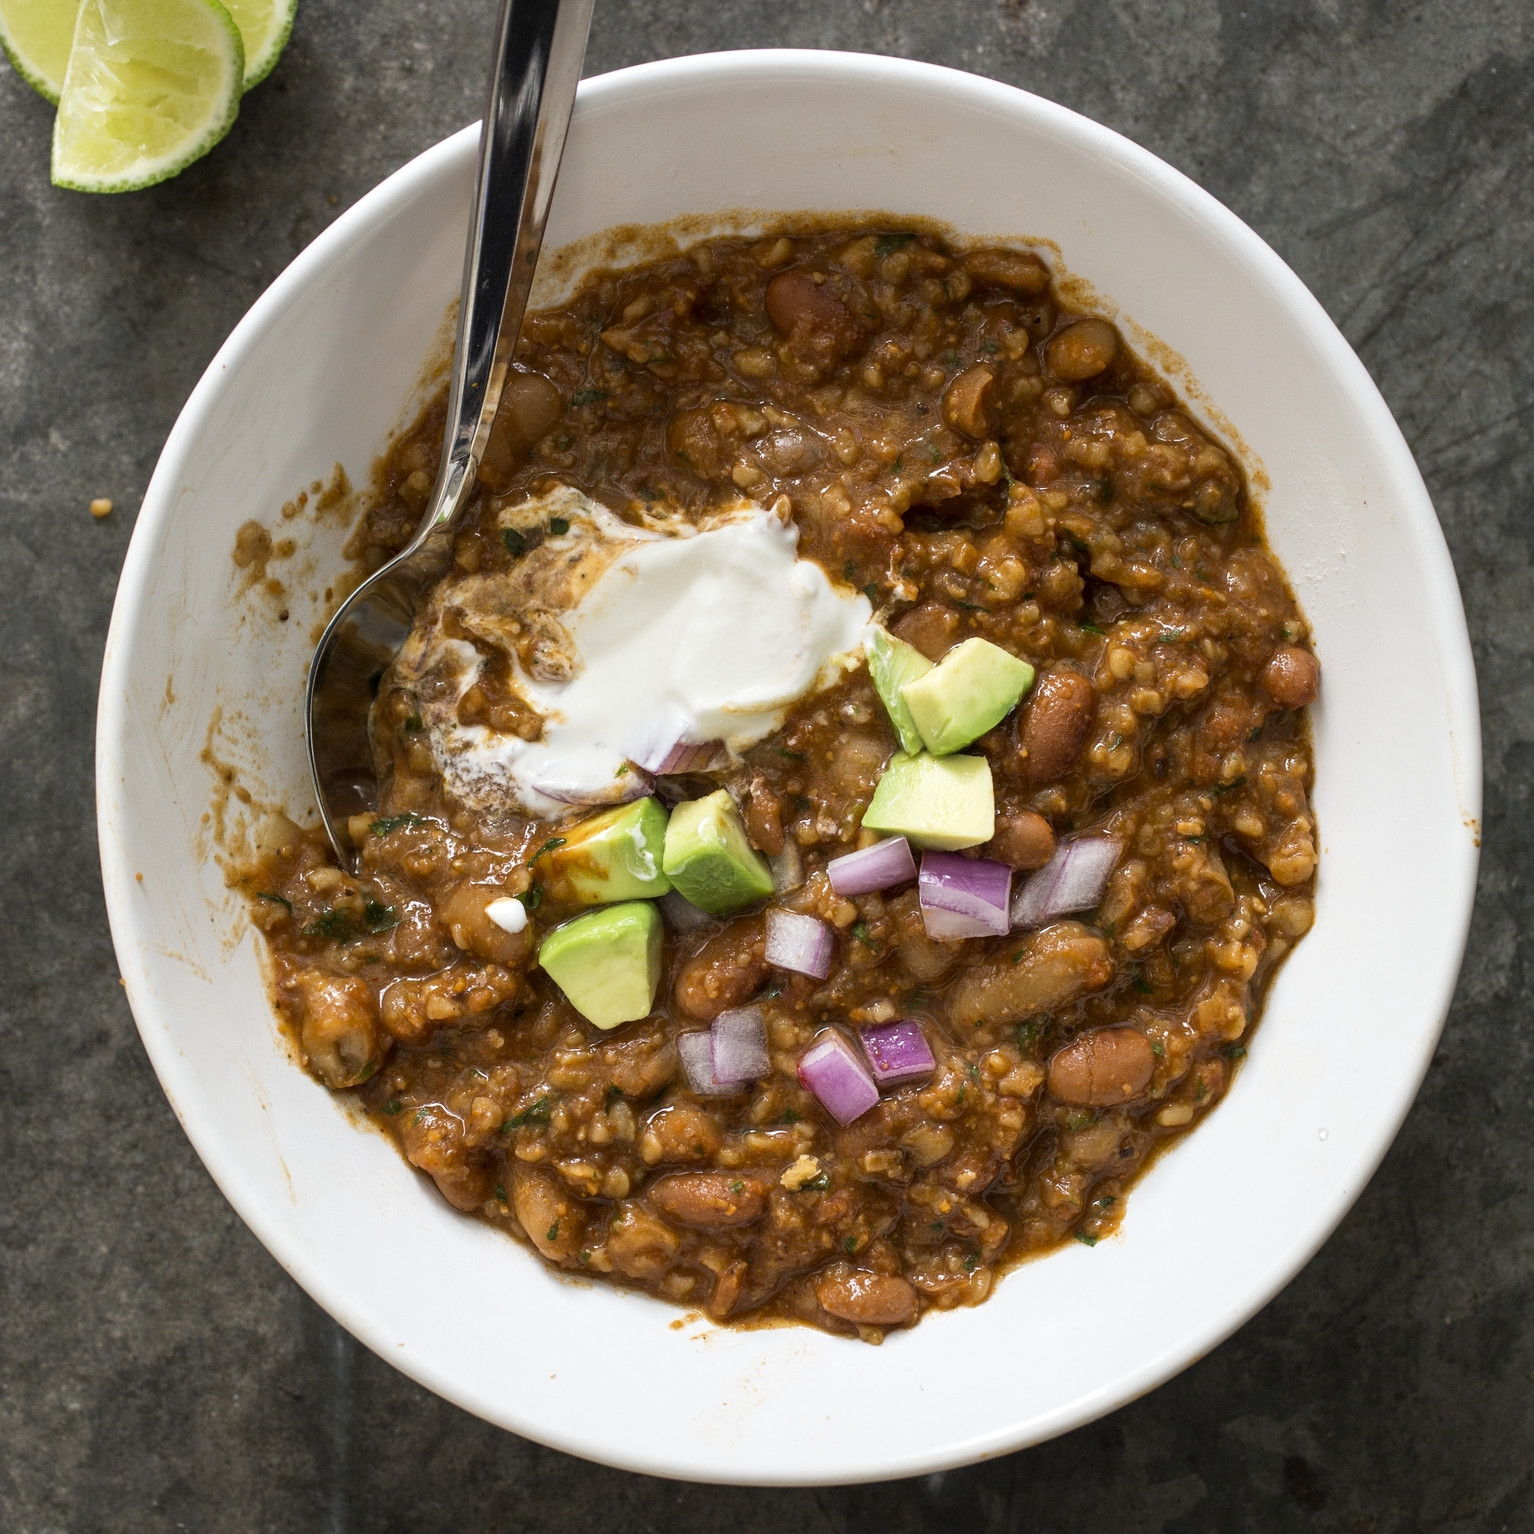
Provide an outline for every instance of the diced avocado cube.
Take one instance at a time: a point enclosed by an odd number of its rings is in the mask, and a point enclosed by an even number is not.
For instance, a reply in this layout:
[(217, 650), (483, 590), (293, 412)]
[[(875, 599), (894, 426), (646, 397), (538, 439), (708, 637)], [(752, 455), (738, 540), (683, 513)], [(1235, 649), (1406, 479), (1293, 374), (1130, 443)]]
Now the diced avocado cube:
[(901, 697), (927, 749), (936, 756), (947, 755), (974, 741), (1006, 717), (1033, 684), (1034, 667), (982, 638), (970, 638), (947, 653), (936, 666), (901, 687)]
[(940, 850), (956, 850), (989, 842), (995, 831), (994, 797), (990, 765), (985, 757), (958, 755), (935, 757), (926, 753), (910, 756), (898, 752), (887, 766), (862, 821), (863, 829), (890, 835), (903, 835), (919, 847)]
[(879, 627), (870, 627), (865, 639), (865, 651), (870, 677), (897, 733), (902, 749), (912, 755), (922, 750), (923, 743), (915, 722), (901, 694), (901, 687), (933, 670), (933, 663), (912, 646)]
[(661, 868), (668, 815), (658, 799), (649, 797), (600, 813), (562, 832), (562, 844), (533, 859), (534, 880), (544, 884), (551, 898), (568, 904), (589, 905), (662, 896), (672, 887)]
[(539, 951), (539, 963), (582, 1015), (599, 1028), (608, 1029), (649, 1015), (661, 973), (663, 927), (659, 911), (652, 903), (636, 901), (607, 906), (580, 916), (554, 929), (544, 938)]
[(712, 915), (721, 916), (772, 894), (773, 884), (769, 867), (749, 843), (743, 824), (728, 791), (722, 789), (704, 798), (680, 804), (673, 810), (665, 834), (663, 868), (673, 885), (689, 902)]

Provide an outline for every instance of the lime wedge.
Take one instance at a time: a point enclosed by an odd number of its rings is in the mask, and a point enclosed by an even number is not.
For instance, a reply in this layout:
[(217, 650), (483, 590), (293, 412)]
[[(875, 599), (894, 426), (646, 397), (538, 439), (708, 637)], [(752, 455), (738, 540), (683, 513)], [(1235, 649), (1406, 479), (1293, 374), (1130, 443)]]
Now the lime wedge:
[(238, 27), (243, 41), (245, 61), (243, 89), (247, 91), (266, 77), (276, 64), (290, 36), (297, 7), (297, 0), (225, 0), (226, 6)]
[(219, 0), (83, 0), (61, 93), (53, 135), (52, 180), (58, 186), (89, 192), (117, 192), (149, 186), (174, 175), (208, 151), (227, 133), (237, 114), (244, 72), (244, 55), (239, 28)]
[(0, 46), (21, 78), (50, 101), (57, 103), (62, 87), (81, 0), (0, 0)]

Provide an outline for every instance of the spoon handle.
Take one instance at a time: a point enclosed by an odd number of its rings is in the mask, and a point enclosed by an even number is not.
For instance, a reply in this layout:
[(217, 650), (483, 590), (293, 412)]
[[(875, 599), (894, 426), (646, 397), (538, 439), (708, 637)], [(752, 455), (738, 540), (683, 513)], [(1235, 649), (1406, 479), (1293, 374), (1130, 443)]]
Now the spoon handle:
[(542, 241), (585, 50), (594, 0), (501, 0), (480, 143), (460, 305), (444, 455), (430, 509), (410, 547), (418, 548), (434, 533), (447, 531), (471, 491), (521, 328)]

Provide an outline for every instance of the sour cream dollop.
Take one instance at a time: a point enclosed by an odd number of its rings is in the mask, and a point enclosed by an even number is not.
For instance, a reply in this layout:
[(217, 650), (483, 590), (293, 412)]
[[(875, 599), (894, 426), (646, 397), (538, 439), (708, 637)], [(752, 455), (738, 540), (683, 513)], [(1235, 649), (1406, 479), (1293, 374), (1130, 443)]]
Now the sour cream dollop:
[[(545, 718), (536, 742), (481, 725), (461, 725), (449, 708), (428, 711), (432, 745), (451, 793), (474, 805), (510, 795), (531, 812), (549, 814), (563, 806), (539, 787), (611, 785), (632, 761), (647, 761), (676, 741), (721, 741), (734, 757), (779, 727), (788, 708), (856, 664), (871, 608), (866, 596), (833, 583), (818, 563), (798, 557), (798, 533), (793, 523), (750, 503), (712, 515), (700, 529), (679, 520), (635, 527), (565, 486), (546, 499), (569, 530), (552, 536), (500, 581), (516, 583), (517, 593), (466, 582), (433, 604), (438, 630), (414, 656), (416, 667), (445, 666), (458, 675), (452, 705), (471, 687), (486, 663), (474, 646), (440, 632), (444, 614), (455, 613), (457, 629), (477, 630), (474, 602), (505, 617), (520, 599), (555, 620), (559, 680), (539, 679), (512, 654), (514, 683), (522, 699)], [(530, 524), (527, 504), (515, 510), (522, 527)]]

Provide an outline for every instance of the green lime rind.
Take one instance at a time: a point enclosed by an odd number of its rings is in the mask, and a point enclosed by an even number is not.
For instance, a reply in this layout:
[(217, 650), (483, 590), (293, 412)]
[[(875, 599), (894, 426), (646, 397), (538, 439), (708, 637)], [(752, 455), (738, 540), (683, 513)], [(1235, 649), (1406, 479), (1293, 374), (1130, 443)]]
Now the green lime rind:
[[(246, 61), (242, 89), (248, 91), (261, 82), (273, 71), (291, 36), (299, 0), (270, 0), (264, 5), (258, 0), (233, 0), (229, 7), (246, 43)], [(246, 24), (246, 15), (258, 8), (270, 10), (273, 15), (265, 39), (252, 53), (250, 40), (255, 27)]]
[(237, 117), (244, 75), (244, 51), (240, 30), (220, 0), (148, 0), (157, 9), (171, 4), (212, 24), (191, 46), (211, 54), (220, 74), (205, 93), (208, 109), (204, 117), (163, 150), (122, 165), (103, 165), (118, 146), (109, 132), (114, 111), (124, 118), (131, 116), (131, 103), (111, 99), (102, 107), (103, 72), (91, 73), (97, 56), (92, 47), (91, 22), (99, 22), (102, 4), (120, 4), (122, 0), (86, 0), (53, 131), (52, 184), (68, 190), (99, 194), (139, 190), (169, 179), (209, 152), (229, 131)]
[(50, 103), (57, 105), (58, 94), (41, 75), (28, 66), (12, 46), (2, 31), (0, 31), (0, 49), (16, 74), (30, 87)]
[(23, 81), (52, 104), (57, 106), (80, 0), (23, 0), (0, 0), (0, 50)]

